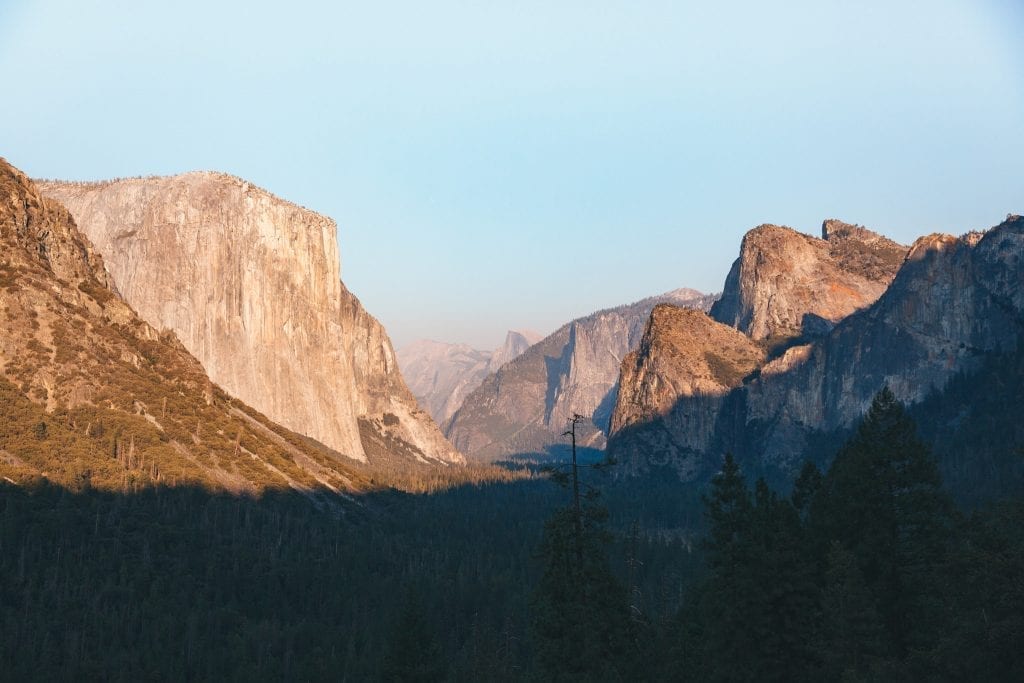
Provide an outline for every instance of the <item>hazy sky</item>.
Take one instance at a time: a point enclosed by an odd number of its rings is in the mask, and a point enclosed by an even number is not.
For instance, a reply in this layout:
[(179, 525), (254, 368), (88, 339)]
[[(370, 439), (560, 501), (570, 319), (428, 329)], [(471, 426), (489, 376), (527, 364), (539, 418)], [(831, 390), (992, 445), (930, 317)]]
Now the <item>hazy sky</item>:
[(0, 154), (33, 176), (83, 179), (213, 169), (234, 173), (338, 221), (344, 282), (387, 327), (397, 346), (421, 337), (495, 347), (509, 327), (547, 332), (578, 315), (682, 286), (718, 291), (745, 230), (768, 221), (815, 233), (826, 216), (861, 223), (907, 242), (924, 233), (988, 228), (1010, 212), (1024, 213), (1024, 2), (1013, 0), (738, 2), (345, 2), (0, 0)]

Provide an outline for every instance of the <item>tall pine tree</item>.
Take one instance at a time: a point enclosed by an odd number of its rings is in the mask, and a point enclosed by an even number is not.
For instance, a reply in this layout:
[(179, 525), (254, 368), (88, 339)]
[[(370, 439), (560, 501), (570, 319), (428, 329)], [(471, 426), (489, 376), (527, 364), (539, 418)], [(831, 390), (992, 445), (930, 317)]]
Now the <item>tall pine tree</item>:
[(911, 652), (921, 652), (935, 641), (941, 610), (943, 568), (953, 520), (953, 505), (943, 489), (935, 461), (916, 433), (916, 427), (892, 392), (885, 388), (877, 396), (849, 442), (838, 453), (812, 506), (812, 525), (819, 541), (830, 544), (834, 540), (855, 558), (864, 581), (878, 607), (891, 655), (902, 660)]
[(604, 526), (608, 514), (604, 508), (589, 501), (580, 507), (579, 518), (574, 507), (558, 509), (546, 523), (539, 554), (543, 564), (543, 574), (531, 600), (532, 632), (539, 672), (545, 681), (617, 681), (627, 679), (626, 663), (629, 646), (629, 617), (626, 590), (612, 573), (607, 560), (606, 547), (610, 537)]
[(814, 653), (810, 643), (814, 627), (816, 589), (812, 565), (805, 560), (802, 525), (799, 514), (788, 500), (781, 499), (760, 479), (751, 497), (735, 459), (726, 456), (721, 472), (712, 481), (711, 491), (706, 501), (709, 530), (706, 545), (709, 575), (701, 593), (700, 609), (689, 619), (698, 621), (682, 631), (684, 642), (689, 644), (689, 659), (695, 663), (695, 680), (738, 680), (797, 681), (807, 679), (813, 670)]

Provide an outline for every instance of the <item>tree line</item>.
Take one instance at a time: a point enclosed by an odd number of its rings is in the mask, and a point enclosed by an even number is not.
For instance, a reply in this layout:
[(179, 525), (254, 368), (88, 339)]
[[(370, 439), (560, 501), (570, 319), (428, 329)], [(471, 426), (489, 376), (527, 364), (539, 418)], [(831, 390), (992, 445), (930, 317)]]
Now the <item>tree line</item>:
[(675, 485), (608, 483), (594, 474), (577, 507), (561, 488), (539, 477), (466, 484), (423, 496), (384, 490), (363, 496), (342, 518), (317, 511), (302, 497), (283, 492), (245, 498), (190, 488), (153, 487), (130, 494), (60, 488), (44, 481), (32, 486), (0, 486), (0, 672), (9, 679), (298, 680), (1024, 680), (1024, 503), (1017, 497), (964, 514), (953, 503), (931, 455), (902, 406), (884, 392), (825, 471), (807, 464), (790, 491), (780, 493), (761, 481), (749, 485), (736, 461), (728, 457), (701, 498)]
[(779, 495), (761, 478), (750, 488), (736, 460), (727, 455), (705, 498), (707, 526), (702, 546), (704, 566), (672, 621), (659, 623), (630, 612), (624, 584), (591, 566), (603, 558), (595, 549), (599, 525), (588, 525), (588, 560), (572, 569), (565, 509), (550, 519), (545, 538), (546, 579), (535, 592), (537, 663), (544, 680), (813, 681), (1024, 680), (1024, 501), (1016, 498), (964, 517), (944, 488), (934, 456), (917, 435), (917, 427), (889, 390), (883, 390), (825, 473), (808, 461), (788, 495)]

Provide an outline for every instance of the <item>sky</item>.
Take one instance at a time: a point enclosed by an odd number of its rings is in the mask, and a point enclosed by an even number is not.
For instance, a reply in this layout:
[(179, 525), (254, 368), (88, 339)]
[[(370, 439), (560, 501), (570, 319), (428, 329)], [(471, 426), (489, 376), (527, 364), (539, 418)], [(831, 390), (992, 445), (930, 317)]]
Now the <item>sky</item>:
[(930, 232), (962, 233), (998, 224), (1009, 212), (1024, 214), (1024, 0), (677, 2), (351, 2), (0, 0), (0, 155), (35, 178), (94, 179), (209, 169), (232, 173), (337, 220), (344, 282), (385, 325), (397, 347), (421, 337), (494, 349), (510, 328), (550, 332), (576, 316), (680, 287), (719, 291), (745, 231), (761, 223), (783, 224), (816, 235), (825, 217), (863, 224), (905, 243)]

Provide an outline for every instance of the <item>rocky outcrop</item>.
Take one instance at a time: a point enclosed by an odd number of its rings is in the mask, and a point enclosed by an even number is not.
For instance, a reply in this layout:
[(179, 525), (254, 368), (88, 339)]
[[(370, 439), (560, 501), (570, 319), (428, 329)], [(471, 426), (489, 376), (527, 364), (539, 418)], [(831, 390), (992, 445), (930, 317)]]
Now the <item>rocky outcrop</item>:
[(622, 362), (618, 399), (611, 420), (611, 434), (629, 434), (615, 453), (622, 467), (634, 474), (648, 471), (654, 465), (671, 465), (682, 479), (691, 478), (700, 466), (701, 447), (713, 439), (718, 416), (729, 393), (761, 365), (765, 355), (763, 348), (735, 329), (717, 322), (701, 311), (662, 304), (653, 309), (638, 349), (628, 354)]
[(116, 292), (99, 253), (76, 226), (65, 206), (43, 195), (30, 180), (0, 158), (0, 323), (5, 331), (0, 337), (0, 472), (7, 481), (25, 483), (44, 478), (67, 487), (130, 491), (149, 486), (189, 485), (237, 493), (289, 488), (303, 493), (319, 506), (337, 507), (347, 492), (361, 489), (360, 476), (334, 459), (331, 452), (273, 423), (217, 387), (171, 332), (161, 332), (141, 319)]
[(596, 449), (603, 448), (617, 390), (619, 367), (624, 356), (638, 344), (648, 316), (655, 305), (666, 302), (706, 309), (714, 298), (692, 290), (682, 289), (624, 306), (600, 311), (565, 325), (489, 376), (465, 400), (448, 425), (447, 434), (454, 445), (472, 459), (493, 460), (520, 454), (550, 454), (565, 444), (563, 434), (567, 420), (577, 413), (589, 418), (577, 427), (579, 445)]
[[(902, 402), (915, 403), (946, 384), (957, 372), (970, 372), (987, 353), (1014, 348), (1024, 330), (1024, 219), (1014, 216), (984, 234), (972, 233), (959, 238), (939, 234), (921, 238), (912, 246), (894, 280), (879, 300), (839, 321), (828, 333), (806, 344), (794, 345), (747, 376), (741, 385), (730, 389), (720, 403), (702, 413), (707, 403), (702, 397), (680, 396), (669, 411), (670, 421), (643, 420), (647, 377), (625, 367), (617, 414), (639, 416), (638, 420), (616, 422), (622, 429), (613, 430), (609, 449), (632, 456), (644, 447), (642, 425), (664, 427), (668, 435), (661, 440), (666, 446), (648, 461), (672, 465), (684, 478), (692, 478), (716, 464), (722, 452), (730, 451), (754, 464), (756, 469), (789, 475), (797, 467), (813, 434), (846, 427), (859, 417), (882, 386), (888, 386)], [(708, 344), (709, 330), (677, 325), (660, 334), (674, 334), (675, 347)], [(675, 382), (688, 375), (679, 368), (662, 372)], [(656, 338), (645, 343), (654, 357), (660, 355)], [(823, 283), (797, 284), (794, 288), (821, 289)], [(661, 362), (657, 357), (637, 361), (649, 365)]]
[(481, 351), (464, 344), (453, 344), (428, 340), (418, 340), (398, 350), (398, 358), (405, 381), (421, 406), (427, 410), (439, 425), (445, 425), (460, 406), (467, 395), (481, 384), (485, 377), (521, 354), (540, 339), (540, 335), (534, 332), (509, 330), (504, 345), (492, 352)]
[(714, 319), (734, 327), (756, 340), (767, 339), (776, 340), (804, 336), (818, 336), (828, 331), (835, 323), (853, 312), (871, 304), (885, 291), (907, 253), (905, 247), (863, 228), (833, 220), (826, 220), (822, 227), (822, 239), (813, 238), (786, 227), (762, 225), (748, 232), (743, 239), (740, 255), (729, 272), (721, 297), (710, 312)]
[(118, 290), (146, 321), (158, 329), (173, 331), (219, 385), (281, 424), (317, 440), (353, 459), (366, 460), (364, 441), (367, 427), (399, 443), (419, 459), (453, 462), (462, 460), (404, 386), (387, 333), (341, 282), (335, 223), (330, 219), (280, 199), (240, 179), (220, 173), (199, 172), (176, 176), (93, 183), (43, 183), (44, 193), (64, 203), (101, 253)]

